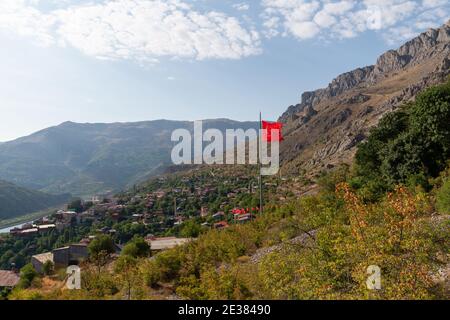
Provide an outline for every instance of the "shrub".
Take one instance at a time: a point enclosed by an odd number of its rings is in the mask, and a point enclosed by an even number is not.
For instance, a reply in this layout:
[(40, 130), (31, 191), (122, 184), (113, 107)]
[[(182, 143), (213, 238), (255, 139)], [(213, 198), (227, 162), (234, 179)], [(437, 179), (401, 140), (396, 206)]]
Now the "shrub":
[(436, 205), (439, 212), (443, 214), (450, 214), (450, 179), (447, 179), (439, 190), (438, 190), (436, 198)]
[[(398, 111), (385, 115), (376, 128), (372, 129), (366, 142), (359, 145), (355, 158), (356, 175), (359, 179), (354, 180), (353, 186), (359, 185), (360, 188), (366, 188), (365, 192), (368, 197), (378, 201), (385, 191), (392, 191), (396, 184), (421, 185), (425, 190), (429, 190), (428, 180), (437, 176), (445, 167), (450, 155), (450, 81), (446, 84), (429, 88), (418, 95), (415, 102), (405, 105)], [(377, 182), (370, 186), (372, 180)]]
[(142, 257), (148, 257), (150, 253), (150, 247), (144, 239), (144, 238), (140, 237), (136, 237), (124, 247), (122, 251), (122, 255), (127, 255), (135, 258)]
[(45, 262), (43, 266), (43, 271), (45, 275), (51, 275), (53, 273), (54, 269), (54, 263), (51, 261), (49, 260)]
[(18, 287), (24, 289), (30, 287), (35, 277), (38, 275), (32, 264), (26, 264), (20, 271), (20, 281)]

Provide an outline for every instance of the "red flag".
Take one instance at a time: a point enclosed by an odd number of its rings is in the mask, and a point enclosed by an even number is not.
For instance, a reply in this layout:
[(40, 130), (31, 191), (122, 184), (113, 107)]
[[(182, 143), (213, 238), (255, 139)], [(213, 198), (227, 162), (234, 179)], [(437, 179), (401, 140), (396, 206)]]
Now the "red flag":
[[(263, 140), (268, 142), (275, 141), (283, 141), (282, 130), (283, 124), (280, 122), (272, 122), (262, 121), (262, 127), (263, 131), (262, 138)], [(272, 137), (272, 130), (279, 130), (279, 134), (274, 134)]]

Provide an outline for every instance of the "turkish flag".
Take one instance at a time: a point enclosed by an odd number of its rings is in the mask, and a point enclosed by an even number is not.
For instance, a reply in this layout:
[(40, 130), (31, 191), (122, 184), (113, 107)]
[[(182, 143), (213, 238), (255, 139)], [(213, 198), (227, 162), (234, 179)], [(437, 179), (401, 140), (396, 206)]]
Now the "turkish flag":
[[(262, 127), (263, 131), (262, 138), (263, 140), (268, 142), (275, 141), (282, 141), (284, 140), (282, 134), (282, 128), (283, 124), (280, 122), (272, 122), (262, 121)], [(279, 130), (279, 134), (276, 134), (272, 135), (272, 130)]]

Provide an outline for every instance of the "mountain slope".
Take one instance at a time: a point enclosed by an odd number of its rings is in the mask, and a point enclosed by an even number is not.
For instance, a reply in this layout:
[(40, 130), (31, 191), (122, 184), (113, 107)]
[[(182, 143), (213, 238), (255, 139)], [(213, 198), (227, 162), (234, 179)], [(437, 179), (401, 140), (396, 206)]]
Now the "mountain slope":
[(71, 196), (67, 194), (61, 195), (52, 195), (37, 191), (30, 190), (25, 188), (19, 187), (11, 183), (0, 180), (0, 220), (11, 218), (25, 214), (45, 209), (53, 206), (60, 205), (67, 201)]
[(375, 65), (357, 69), (339, 76), (330, 83), (328, 87), (311, 92), (305, 92), (300, 103), (291, 107), (278, 119), (285, 124), (285, 141), (281, 147), (281, 157), (285, 172), (296, 173), (305, 170), (309, 176), (343, 162), (349, 163), (355, 153), (355, 146), (366, 138), (370, 128), (376, 125), (382, 116), (414, 98), (419, 91), (432, 85), (444, 82), (450, 73), (450, 21), (439, 29), (431, 29), (406, 43), (397, 50), (391, 50), (380, 56)]
[[(77, 195), (90, 195), (94, 193), (116, 191), (143, 180), (165, 170), (166, 166), (171, 164), (170, 158), (171, 150), (174, 144), (171, 140), (171, 134), (173, 130), (181, 128), (193, 131), (193, 122), (159, 120), (152, 121), (129, 123), (95, 124), (83, 124), (68, 122), (38, 132), (29, 136), (5, 143), (0, 145), (0, 178), (26, 187), (57, 194), (68, 192)], [(239, 128), (245, 129), (258, 127), (257, 122), (238, 122), (225, 119), (203, 121), (204, 130), (210, 128), (216, 128), (220, 130)]]

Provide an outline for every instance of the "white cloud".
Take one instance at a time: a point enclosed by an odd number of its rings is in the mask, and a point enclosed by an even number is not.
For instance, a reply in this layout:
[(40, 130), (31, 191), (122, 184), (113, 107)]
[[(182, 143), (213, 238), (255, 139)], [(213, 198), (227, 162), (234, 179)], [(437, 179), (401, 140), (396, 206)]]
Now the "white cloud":
[(289, 22), (289, 27), (292, 34), (301, 39), (307, 39), (312, 38), (317, 35), (320, 31), (319, 27), (316, 23), (308, 21), (294, 21), (296, 20)]
[(202, 60), (207, 59), (237, 59), (261, 53), (259, 34), (256, 30), (245, 26), (236, 18), (217, 11), (199, 12), (183, 1), (175, 0), (107, 0), (97, 3), (90, 2), (83, 5), (68, 5), (64, 8), (51, 10), (46, 12), (39, 10), (39, 0), (0, 0), (0, 29), (23, 36), (28, 36), (45, 45), (57, 44), (61, 46), (72, 46), (87, 55), (103, 59), (128, 59), (153, 62), (162, 57), (182, 58)]
[(429, 8), (439, 7), (448, 4), (448, 0), (423, 0), (423, 6)]
[(271, 0), (262, 0), (264, 11), (262, 15), (264, 31), (262, 33), (268, 37), (272, 37), (280, 34), (284, 36), (292, 36), (300, 40), (308, 39), (316, 37), (320, 39), (338, 39), (354, 37), (369, 30), (381, 33), (388, 43), (397, 43), (413, 36), (422, 31), (426, 27), (437, 27), (450, 17), (450, 3), (446, 0), (426, 0), (420, 1), (402, 0)]
[(247, 3), (236, 3), (238, 4), (233, 4), (233, 6), (232, 7), (239, 11), (248, 11), (250, 9), (250, 5)]
[(38, 44), (47, 45), (52, 43), (54, 39), (48, 32), (48, 28), (55, 22), (52, 16), (46, 17), (40, 13), (41, 12), (33, 7), (27, 6), (25, 0), (2, 0), (0, 3), (0, 30), (4, 30), (18, 34), (20, 36), (32, 36)]
[[(0, 0), (0, 32), (31, 38), (36, 43), (47, 46), (53, 45), (74, 47), (87, 55), (102, 59), (116, 60), (121, 59), (150, 63), (155, 63), (163, 57), (178, 59), (238, 59), (262, 53), (260, 33), (269, 39), (277, 36), (292, 37), (301, 40), (315, 38), (322, 41), (355, 37), (369, 30), (380, 33), (390, 45), (402, 41), (427, 28), (439, 26), (450, 17), (450, 2), (446, 0), (261, 0), (260, 22), (256, 24), (246, 13), (239, 18), (217, 11), (196, 9), (197, 1), (179, 0)], [(251, 10), (248, 2), (238, 2), (232, 6), (239, 11)], [(257, 24), (262, 30), (255, 30)]]

